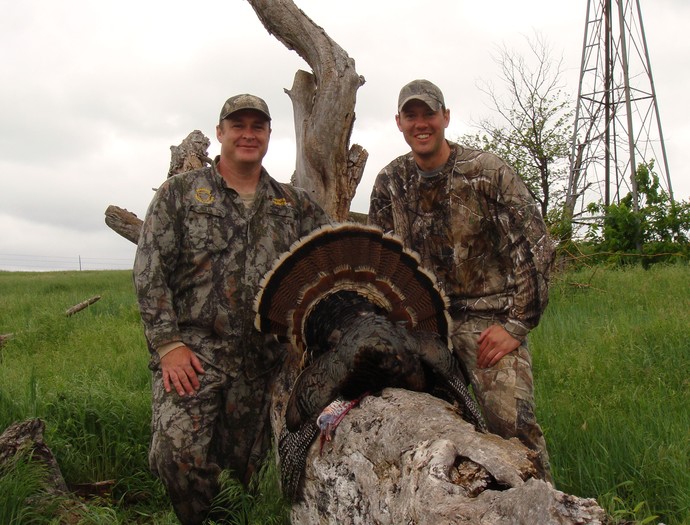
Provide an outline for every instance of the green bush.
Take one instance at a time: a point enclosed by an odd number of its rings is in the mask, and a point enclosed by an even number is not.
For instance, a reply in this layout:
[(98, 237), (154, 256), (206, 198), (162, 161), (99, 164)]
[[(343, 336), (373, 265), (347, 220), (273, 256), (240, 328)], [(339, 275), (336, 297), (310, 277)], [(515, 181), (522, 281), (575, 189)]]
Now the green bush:
[(672, 201), (668, 193), (660, 187), (658, 175), (653, 172), (654, 162), (647, 164), (640, 164), (636, 173), (636, 179), (638, 200), (636, 210), (633, 193), (629, 192), (619, 203), (606, 206), (599, 203), (589, 204), (588, 211), (593, 214), (603, 214), (603, 222), (592, 224), (587, 236), (589, 243), (594, 246), (595, 251), (620, 264), (627, 264), (641, 261), (644, 266), (660, 262), (668, 262), (676, 260), (690, 261), (690, 202)]

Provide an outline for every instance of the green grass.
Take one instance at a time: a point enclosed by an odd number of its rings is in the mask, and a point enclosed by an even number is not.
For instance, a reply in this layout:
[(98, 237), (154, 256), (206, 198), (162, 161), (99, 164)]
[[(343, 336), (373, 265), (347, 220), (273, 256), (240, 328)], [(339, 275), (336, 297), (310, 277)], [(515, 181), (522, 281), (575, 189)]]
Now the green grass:
[[(622, 269), (590, 268), (556, 275), (552, 282), (551, 302), (543, 319), (530, 338), (534, 359), (538, 417), (546, 433), (557, 488), (566, 492), (596, 499), (620, 522), (690, 524), (690, 360), (688, 338), (690, 322), (690, 267), (656, 265), (647, 270), (636, 267)], [(109, 499), (84, 502), (74, 511), (83, 524), (172, 524), (177, 523), (160, 483), (149, 473), (147, 463), (150, 409), (148, 358), (129, 271), (0, 273), (0, 334), (15, 333), (0, 350), (0, 431), (15, 421), (41, 416), (47, 423), (46, 442), (54, 453), (68, 484), (113, 480), (115, 484)], [(54, 523), (55, 505), (44, 505), (42, 514), (25, 502), (45, 497), (36, 481), (42, 474), (19, 460), (10, 475), (0, 475), (0, 500), (7, 501), (0, 523)], [(285, 523), (284, 507), (275, 499), (275, 473), (270, 471), (252, 495), (227, 482), (224, 507), (237, 509), (236, 523)], [(97, 294), (101, 300), (71, 317), (65, 317), (66, 309)]]
[(538, 417), (545, 431), (558, 489), (582, 496), (595, 497), (613, 516), (640, 521), (655, 515), (667, 525), (688, 524), (690, 520), (690, 362), (688, 339), (690, 320), (690, 270), (686, 265), (606, 270), (598, 267), (557, 276), (551, 289), (551, 302), (540, 325), (531, 337), (534, 359)]
[[(0, 334), (13, 333), (13, 337), (0, 351), (0, 425), (3, 429), (14, 421), (35, 417), (42, 417), (47, 423), (45, 439), (57, 460), (68, 484), (115, 480), (112, 495), (114, 508), (104, 512), (98, 504), (90, 509), (83, 523), (121, 523), (110, 516), (116, 509), (123, 521), (130, 509), (127, 503), (136, 501), (135, 512), (152, 516), (169, 513), (167, 501), (161, 486), (148, 471), (147, 460), (150, 408), (148, 357), (139, 319), (130, 272), (102, 272), (0, 273)], [(95, 295), (101, 295), (100, 301), (69, 317), (64, 314), (68, 308)]]
[(11, 525), (38, 523), (43, 521), (42, 513), (37, 512), (34, 507), (26, 504), (33, 497), (40, 497), (43, 502), (50, 502), (50, 511), (56, 510), (55, 499), (46, 495), (43, 489), (43, 483), (46, 478), (45, 468), (39, 463), (31, 462), (29, 455), (25, 452), (17, 454), (0, 467), (0, 523)]
[[(149, 472), (147, 459), (150, 434), (150, 375), (147, 351), (129, 271), (96, 271), (90, 272), (13, 273), (0, 272), (0, 334), (14, 333), (13, 337), (0, 349), (0, 431), (16, 421), (38, 416), (46, 421), (46, 441), (56, 458), (69, 485), (114, 480), (114, 485), (109, 500), (91, 502), (69, 511), (77, 514), (84, 525), (99, 524), (142, 523), (162, 525), (177, 523), (162, 486)], [(257, 495), (244, 494), (237, 514), (259, 513), (277, 499), (277, 476), (271, 471), (267, 480), (262, 480)], [(65, 314), (66, 309), (96, 295), (102, 296), (99, 301), (68, 318)], [(17, 490), (20, 501), (33, 491), (40, 494), (36, 484), (21, 483)], [(15, 523), (28, 523), (29, 505), (12, 511), (25, 516)], [(50, 523), (50, 512), (42, 518), (33, 516), (31, 523)], [(12, 487), (14, 475), (0, 478)], [(28, 474), (40, 475), (29, 468)], [(234, 495), (242, 492), (235, 486)]]

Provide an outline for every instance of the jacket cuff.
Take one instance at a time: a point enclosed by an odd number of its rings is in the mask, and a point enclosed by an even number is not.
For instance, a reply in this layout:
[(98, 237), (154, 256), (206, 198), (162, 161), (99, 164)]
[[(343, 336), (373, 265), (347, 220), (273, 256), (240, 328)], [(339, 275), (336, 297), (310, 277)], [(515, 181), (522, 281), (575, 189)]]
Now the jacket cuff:
[(513, 337), (521, 342), (524, 342), (530, 330), (526, 325), (516, 319), (508, 319), (504, 325), (505, 330)]

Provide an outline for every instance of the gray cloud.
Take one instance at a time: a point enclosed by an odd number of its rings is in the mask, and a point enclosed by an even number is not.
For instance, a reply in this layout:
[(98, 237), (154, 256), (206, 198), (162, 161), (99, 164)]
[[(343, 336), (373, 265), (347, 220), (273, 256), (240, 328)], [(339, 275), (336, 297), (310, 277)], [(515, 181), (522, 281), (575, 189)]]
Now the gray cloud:
[[(64, 0), (26, 0), (5, 5), (0, 23), (0, 65), (4, 80), (0, 87), (0, 268), (20, 269), (15, 258), (8, 264), (9, 254), (48, 258), (81, 256), (93, 260), (131, 261), (134, 247), (104, 225), (104, 209), (112, 203), (144, 216), (152, 191), (167, 175), (171, 147), (196, 128), (212, 139), (211, 155), (218, 153), (213, 133), (218, 111), (226, 97), (239, 92), (255, 92), (267, 100), (274, 116), (272, 141), (265, 164), (277, 179), (289, 181), (295, 158), (291, 102), (282, 90), (291, 86), (295, 71), (309, 66), (265, 31), (247, 1), (209, 0), (192, 5), (183, 0), (159, 2)], [(357, 211), (367, 211), (370, 188), (378, 169), (407, 149), (393, 122), (398, 88), (413, 78), (428, 77), (442, 87), (452, 114), (449, 136), (459, 136), (470, 129), (472, 121), (488, 115), (487, 102), (476, 87), (477, 80), (496, 78), (497, 68), (490, 56), (501, 43), (517, 46), (535, 29), (542, 33), (557, 54), (563, 53), (568, 93), (576, 94), (586, 4), (571, 2), (554, 3), (546, 0), (482, 2), (440, 0), (424, 3), (424, 14), (417, 0), (403, 0), (393, 3), (352, 0), (346, 4), (313, 0), (297, 0), (298, 5), (355, 59), (357, 71), (367, 79), (357, 95), (357, 118), (352, 139), (371, 152), (367, 166), (352, 207)], [(690, 198), (690, 182), (684, 170), (688, 160), (685, 146), (690, 138), (690, 111), (683, 101), (690, 81), (683, 65), (690, 54), (690, 41), (685, 37), (690, 8), (684, 0), (660, 0), (646, 6), (645, 21), (676, 196)]]

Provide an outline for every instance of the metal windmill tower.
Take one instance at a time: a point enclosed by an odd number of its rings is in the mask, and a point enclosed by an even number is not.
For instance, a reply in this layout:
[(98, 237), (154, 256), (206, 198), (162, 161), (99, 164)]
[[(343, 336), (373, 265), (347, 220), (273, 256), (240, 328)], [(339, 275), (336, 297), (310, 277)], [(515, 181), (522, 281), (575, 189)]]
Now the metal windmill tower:
[(660, 183), (673, 201), (673, 196), (664, 141), (639, 0), (588, 0), (578, 95), (572, 144), (570, 173), (565, 212), (577, 218), (584, 206), (591, 202), (600, 202), (606, 205), (615, 204), (630, 191), (633, 196), (633, 206), (637, 211), (638, 199), (635, 171), (640, 164), (654, 161), (654, 171), (660, 174)]

